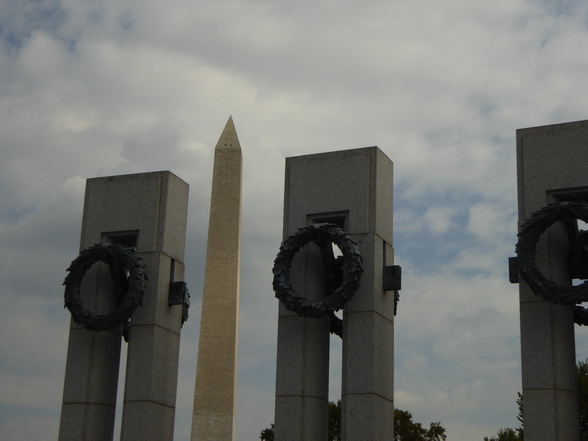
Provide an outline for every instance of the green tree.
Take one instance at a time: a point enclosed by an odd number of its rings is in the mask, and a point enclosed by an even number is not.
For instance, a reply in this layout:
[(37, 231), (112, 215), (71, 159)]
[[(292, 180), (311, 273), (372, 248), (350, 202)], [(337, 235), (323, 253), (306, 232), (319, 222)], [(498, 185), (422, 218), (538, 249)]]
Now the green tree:
[[(394, 439), (391, 441), (446, 441), (445, 428), (438, 422), (430, 423), (429, 428), (425, 429), (421, 423), (414, 422), (410, 412), (398, 409), (394, 409)], [(328, 441), (341, 441), (341, 400), (336, 402), (329, 402), (328, 433)], [(274, 441), (274, 425), (272, 424), (270, 428), (267, 428), (261, 431), (260, 438), (263, 441)]]
[(523, 441), (521, 434), (517, 430), (510, 428), (502, 428), (498, 431), (497, 435), (490, 438), (484, 436), (484, 441)]
[[(577, 372), (576, 370), (579, 415), (580, 437), (580, 441), (588, 441), (588, 360), (577, 362)], [(523, 410), (523, 398), (521, 393), (518, 393), (517, 402), (519, 412), (517, 418), (521, 425), (518, 429), (503, 428), (498, 431), (497, 435), (490, 438), (485, 437), (484, 441), (524, 441), (524, 432), (522, 412)]]
[(341, 399), (336, 402), (329, 402), (328, 409), (328, 441), (341, 441)]
[(260, 436), (261, 441), (274, 441), (274, 424), (271, 424), (270, 428), (265, 428), (265, 429), (261, 431)]
[(588, 441), (588, 360), (582, 362), (578, 362), (577, 367), (577, 387), (579, 411), (580, 437), (580, 441)]
[(520, 423), (520, 427), (516, 429), (520, 436), (521, 440), (523, 439), (523, 400), (522, 402), (523, 398), (521, 391), (517, 393), (517, 398), (516, 402), (518, 407), (518, 412), (517, 419)]
[(520, 422), (521, 426), (515, 429), (509, 428), (503, 428), (499, 429), (497, 435), (490, 438), (484, 436), (484, 441), (524, 441), (523, 419), (522, 415), (523, 409), (523, 399), (522, 394), (518, 391), (516, 402), (518, 406), (518, 411), (517, 420)]
[(440, 422), (433, 422), (429, 424), (429, 429), (425, 429), (422, 424), (414, 421), (411, 413), (400, 409), (394, 409), (394, 441), (442, 441), (446, 440), (445, 428), (441, 426)]

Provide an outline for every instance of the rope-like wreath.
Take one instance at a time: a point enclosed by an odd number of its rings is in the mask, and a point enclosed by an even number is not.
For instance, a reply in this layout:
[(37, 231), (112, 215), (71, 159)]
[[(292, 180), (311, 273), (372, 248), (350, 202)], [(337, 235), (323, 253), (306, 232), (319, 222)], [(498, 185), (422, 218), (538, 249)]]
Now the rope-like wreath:
[[(273, 273), (273, 287), (276, 297), (283, 302), (288, 309), (303, 316), (314, 317), (320, 317), (341, 309), (347, 301), (353, 297), (359, 285), (362, 271), (362, 259), (360, 251), (355, 241), (340, 228), (333, 224), (321, 223), (299, 229), (295, 234), (284, 241), (274, 262)], [(341, 284), (331, 293), (321, 300), (310, 300), (297, 295), (290, 281), (290, 267), (295, 254), (306, 244), (318, 238), (325, 238), (338, 246), (343, 255), (342, 269), (343, 275)]]
[[(91, 330), (97, 331), (110, 329), (128, 320), (137, 307), (141, 305), (147, 277), (143, 271), (144, 265), (142, 265), (134, 249), (111, 244), (98, 244), (81, 252), (78, 257), (73, 261), (67, 270), (69, 273), (64, 280), (65, 290), (65, 307), (69, 309), (75, 322)], [(82, 280), (86, 273), (92, 265), (100, 261), (107, 263), (110, 267), (111, 275), (119, 292), (119, 304), (116, 310), (109, 314), (103, 315), (94, 315), (83, 307), (80, 292)]]
[(588, 222), (588, 203), (571, 201), (563, 203), (553, 203), (537, 211), (522, 225), (516, 249), (520, 274), (535, 294), (556, 304), (575, 305), (574, 311), (576, 323), (581, 324), (588, 324), (588, 311), (576, 304), (588, 301), (588, 280), (577, 286), (560, 285), (545, 278), (537, 267), (535, 260), (536, 246), (541, 235), (552, 225), (558, 221), (573, 219), (578, 219)]

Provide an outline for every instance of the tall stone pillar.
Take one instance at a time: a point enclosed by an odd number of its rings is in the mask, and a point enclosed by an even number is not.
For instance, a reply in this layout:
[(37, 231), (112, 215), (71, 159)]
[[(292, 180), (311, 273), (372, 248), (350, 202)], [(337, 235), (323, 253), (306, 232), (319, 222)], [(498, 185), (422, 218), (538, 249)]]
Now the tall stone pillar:
[[(385, 291), (383, 281), (384, 267), (393, 265), (392, 232), (392, 162), (376, 147), (287, 158), (286, 167), (283, 239), (293, 236), (302, 227), (325, 222), (336, 224), (348, 233), (357, 243), (363, 257), (363, 272), (358, 290), (344, 308), (343, 325), (342, 437), (347, 441), (363, 440), (376, 441), (393, 438), (393, 356), (394, 292)], [(327, 439), (329, 352), (329, 316), (314, 318), (300, 316), (279, 303), (275, 424), (275, 441), (319, 441)], [(308, 243), (291, 262), (290, 280), (298, 296), (313, 300), (325, 297), (325, 279), (319, 249)]]
[(192, 441), (230, 441), (234, 440), (235, 399), (237, 360), (238, 317), (239, 301), (241, 196), (242, 170), (242, 157), (240, 145), (232, 118), (229, 118), (215, 149), (210, 215), (199, 343), (191, 437)]
[(364, 273), (357, 293), (344, 309), (343, 328), (342, 441), (368, 440), (372, 441), (393, 439), (394, 389), (394, 329), (395, 299), (394, 292), (385, 290), (384, 271), (393, 266), (392, 228), (393, 164), (381, 151), (377, 150), (371, 154), (369, 165), (365, 170), (364, 185), (369, 198), (364, 203), (365, 217), (360, 225), (350, 228), (361, 247), (364, 261)]
[[(520, 311), (524, 428), (526, 441), (579, 441), (578, 406), (576, 388), (576, 366), (573, 310), (571, 306), (557, 305), (534, 294), (528, 284), (521, 280), (519, 285), (520, 295)], [(520, 226), (536, 212), (551, 203), (570, 201), (588, 201), (588, 121), (578, 122), (522, 129), (517, 130), (518, 207)], [(555, 224), (543, 234), (536, 248), (535, 262), (544, 277), (560, 285), (571, 285), (568, 242), (566, 234), (561, 226)]]
[[(87, 179), (80, 249), (85, 250), (97, 244), (119, 244), (136, 249), (148, 278), (145, 284), (142, 305), (137, 308), (131, 318), (121, 440), (172, 440), (174, 420), (182, 306), (169, 304), (169, 291), (171, 282), (182, 280), (188, 196), (188, 185), (170, 172), (153, 172), (140, 174)], [(120, 354), (122, 324), (104, 331), (92, 331), (71, 321), (59, 441), (111, 441), (113, 436)], [(108, 314), (117, 308), (118, 302), (108, 266), (97, 261), (84, 277), (80, 293), (84, 308), (96, 315)]]

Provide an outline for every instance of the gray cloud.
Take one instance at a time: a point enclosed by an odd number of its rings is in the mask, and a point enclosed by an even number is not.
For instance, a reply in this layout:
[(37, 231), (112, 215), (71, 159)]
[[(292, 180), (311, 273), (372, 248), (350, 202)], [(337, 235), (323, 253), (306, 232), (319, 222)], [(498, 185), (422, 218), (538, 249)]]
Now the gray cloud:
[[(213, 149), (228, 116), (232, 113), (243, 148), (244, 164), (240, 349), (237, 426), (238, 440), (254, 439), (273, 419), (277, 301), (271, 290), (271, 268), (281, 240), (284, 157), (378, 144), (395, 163), (395, 252), (405, 277), (396, 325), (396, 404), (424, 422), (441, 420), (451, 439), (480, 439), (516, 422), (516, 390), (520, 389), (517, 288), (507, 282), (506, 258), (513, 254), (516, 238), (515, 129), (585, 118), (587, 60), (577, 52), (587, 43), (588, 7), (579, 1), (471, 1), (335, 2), (216, 1), (206, 5), (186, 0), (90, 3), (73, 0), (20, 2), (0, 5), (0, 284), (0, 334), (13, 336), (0, 344), (0, 438), (15, 440), (56, 438), (69, 319), (62, 307), (62, 283), (67, 265), (77, 254), (85, 177), (169, 169), (191, 184), (186, 277), (194, 300), (190, 319), (183, 330), (175, 439), (186, 439), (190, 426)], [(337, 396), (340, 348), (333, 342), (331, 396)], [(583, 360), (588, 352), (586, 330), (577, 330), (577, 357)]]

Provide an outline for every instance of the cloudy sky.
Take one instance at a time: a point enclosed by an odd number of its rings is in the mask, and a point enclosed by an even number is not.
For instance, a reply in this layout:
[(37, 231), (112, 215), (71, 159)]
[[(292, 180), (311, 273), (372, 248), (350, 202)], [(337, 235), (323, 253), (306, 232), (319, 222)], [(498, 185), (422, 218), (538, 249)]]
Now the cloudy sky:
[[(244, 154), (242, 256), (237, 441), (253, 441), (273, 420), (277, 306), (271, 287), (271, 268), (281, 240), (284, 162), (289, 156), (377, 145), (395, 162), (394, 239), (396, 262), (403, 267), (403, 286), (396, 323), (395, 404), (426, 424), (440, 420), (452, 441), (475, 441), (517, 424), (516, 394), (520, 387), (518, 287), (508, 283), (507, 258), (513, 255), (516, 238), (516, 189), (515, 130), (519, 128), (587, 119), (588, 3), (580, 0), (298, 0), (172, 0), (165, 2), (149, 0), (8, 0), (0, 3), (0, 438), (13, 441), (53, 440), (57, 437), (69, 323), (61, 285), (69, 262), (77, 257), (85, 178), (169, 169), (191, 185), (186, 263), (193, 303), (189, 322), (183, 327), (175, 441), (189, 438), (210, 191), (213, 149), (229, 116), (233, 116)], [(331, 399), (338, 399), (340, 342), (332, 341)], [(577, 329), (577, 358), (588, 358), (588, 333)]]

